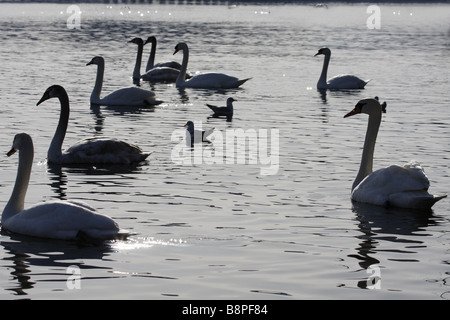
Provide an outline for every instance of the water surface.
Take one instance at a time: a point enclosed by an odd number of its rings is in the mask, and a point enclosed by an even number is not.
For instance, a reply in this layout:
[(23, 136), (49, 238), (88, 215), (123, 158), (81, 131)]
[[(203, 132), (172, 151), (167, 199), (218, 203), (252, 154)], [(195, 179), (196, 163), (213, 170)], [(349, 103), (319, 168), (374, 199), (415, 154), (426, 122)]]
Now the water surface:
[[(5, 299), (314, 299), (449, 299), (449, 207), (447, 198), (436, 204), (428, 214), (351, 204), (350, 187), (359, 165), (367, 121), (365, 115), (342, 119), (361, 98), (378, 96), (388, 103), (388, 112), (384, 115), (377, 141), (374, 168), (420, 160), (430, 180), (432, 193), (449, 193), (449, 109), (450, 30), (448, 5), (381, 5), (381, 29), (368, 29), (366, 22), (369, 16), (364, 5), (331, 5), (324, 9), (307, 5), (275, 5), (209, 6), (81, 4), (81, 29), (68, 29), (67, 5), (43, 4), (1, 4), (0, 17), (2, 70), (0, 78), (1, 106), (0, 150), (9, 151), (15, 133), (25, 131), (32, 135), (35, 145), (35, 159), (26, 204), (55, 199), (83, 200), (115, 219), (121, 227), (134, 233), (127, 241), (110, 242), (101, 247), (81, 247), (76, 244), (0, 234), (0, 298)], [(140, 84), (154, 91), (165, 102), (156, 109), (124, 110), (90, 107), (89, 98), (95, 79), (95, 67), (86, 65), (95, 54), (104, 56), (106, 67), (103, 94), (130, 85), (137, 47), (126, 42), (137, 36), (144, 38), (154, 34), (158, 39), (157, 61), (181, 60), (181, 54), (172, 55), (175, 45), (183, 40), (191, 48), (189, 68), (192, 73), (222, 72), (242, 78), (253, 77), (242, 88), (223, 92), (204, 90), (177, 90), (173, 84)], [(262, 162), (252, 163), (244, 151), (247, 162), (185, 164), (173, 162), (172, 152), (178, 142), (170, 139), (189, 119), (222, 133), (235, 129), (279, 132), (279, 168), (273, 175), (261, 175)], [(57, 99), (35, 106), (47, 87), (58, 83), (67, 89), (71, 102), (70, 123), (65, 142), (66, 147), (87, 136), (115, 136), (133, 142), (152, 153), (148, 162), (135, 168), (54, 168), (45, 164), (46, 152), (58, 121), (59, 109)], [(371, 81), (363, 91), (320, 93), (315, 88), (324, 59), (313, 55), (324, 45), (333, 50), (328, 76), (349, 72)], [(4, 206), (10, 197), (17, 169), (17, 157), (0, 159), (1, 177), (0, 198)], [(234, 120), (210, 119), (206, 103), (224, 105), (228, 96), (236, 98)], [(78, 267), (82, 287), (73, 289), (68, 281)], [(376, 270), (381, 278), (374, 286), (372, 280)], [(210, 145), (204, 145), (206, 152), (212, 152)]]

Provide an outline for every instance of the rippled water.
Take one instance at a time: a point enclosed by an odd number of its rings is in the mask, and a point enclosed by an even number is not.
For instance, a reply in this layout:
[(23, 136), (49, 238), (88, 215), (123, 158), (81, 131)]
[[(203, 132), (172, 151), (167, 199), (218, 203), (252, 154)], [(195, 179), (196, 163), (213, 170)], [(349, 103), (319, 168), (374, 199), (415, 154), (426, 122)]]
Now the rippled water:
[[(171, 5), (81, 5), (81, 29), (68, 29), (67, 5), (33, 4), (0, 4), (0, 17), (2, 70), (0, 78), (1, 106), (0, 150), (9, 151), (14, 134), (24, 130), (32, 135), (35, 145), (35, 159), (26, 204), (55, 199), (84, 200), (134, 233), (128, 240), (108, 243), (101, 247), (81, 247), (76, 244), (0, 234), (0, 298), (5, 299), (119, 299), (381, 299), (449, 299), (450, 224), (448, 198), (436, 204), (430, 214), (353, 205), (348, 195), (359, 164), (367, 121), (364, 116), (342, 119), (360, 98), (378, 96), (389, 104), (377, 140), (374, 168), (416, 159), (424, 166), (434, 193), (449, 193), (450, 120), (449, 111), (450, 29), (448, 5), (381, 5), (381, 29), (368, 29), (366, 22), (369, 16), (365, 5), (331, 5), (327, 8), (302, 5), (183, 6)], [(126, 42), (137, 36), (144, 38), (154, 34), (158, 39), (157, 61), (181, 60), (181, 54), (171, 55), (177, 42), (184, 41), (190, 45), (190, 72), (222, 72), (243, 78), (252, 77), (241, 89), (224, 92), (188, 89), (180, 91), (170, 84), (140, 84), (144, 88), (150, 87), (165, 102), (156, 109), (126, 110), (90, 107), (89, 98), (95, 77), (95, 67), (85, 65), (95, 55), (102, 55), (106, 62), (104, 94), (131, 84), (136, 47)], [(86, 136), (114, 136), (134, 142), (152, 153), (147, 163), (135, 168), (56, 168), (45, 165), (46, 153), (60, 113), (56, 99), (35, 107), (46, 88), (54, 83), (66, 87), (71, 101), (71, 117), (65, 147)], [(268, 148), (269, 153), (279, 147), (279, 168), (271, 175), (261, 175), (262, 159), (250, 164), (250, 150), (244, 151), (245, 164), (219, 158), (216, 164), (207, 163), (212, 145), (204, 145), (204, 161), (198, 164), (175, 163), (172, 152), (180, 141), (171, 139), (173, 132), (179, 132), (188, 119), (206, 128), (215, 127), (220, 134), (239, 129), (270, 133), (279, 132), (279, 143)], [(365, 90), (350, 92), (328, 92), (322, 96), (315, 88), (324, 60), (313, 55), (324, 45), (333, 50), (329, 74), (352, 73), (371, 80)], [(0, 198), (4, 206), (10, 196), (17, 168), (17, 157), (0, 158), (1, 178)], [(228, 96), (236, 98), (233, 122), (208, 118), (210, 112), (205, 103), (224, 105)]]

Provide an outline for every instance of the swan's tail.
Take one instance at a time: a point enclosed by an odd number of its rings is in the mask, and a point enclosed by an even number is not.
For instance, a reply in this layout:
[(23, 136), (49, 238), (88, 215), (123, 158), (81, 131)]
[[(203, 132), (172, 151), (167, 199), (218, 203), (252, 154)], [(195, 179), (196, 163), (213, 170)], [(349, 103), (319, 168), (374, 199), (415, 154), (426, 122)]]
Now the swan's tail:
[(96, 246), (103, 245), (104, 241), (111, 240), (126, 240), (129, 235), (130, 235), (130, 231), (123, 229), (118, 230), (94, 230), (95, 231), (93, 234), (93, 230), (88, 231), (83, 230), (79, 230), (74, 240), (80, 245), (89, 246)]
[[(412, 192), (407, 192), (397, 195), (390, 197), (388, 204), (395, 207), (404, 207), (408, 208), (426, 210), (430, 209), (435, 203), (447, 197), (447, 195), (434, 195), (426, 194), (422, 191), (417, 192), (411, 191)], [(408, 205), (409, 206), (405, 206), (403, 201), (406, 197)]]
[(140, 157), (138, 162), (141, 162), (147, 159), (152, 153), (151, 151), (150, 153), (146, 153), (144, 154)]
[(428, 209), (432, 207), (435, 203), (447, 197), (447, 195), (433, 195), (429, 197), (427, 197), (417, 198), (416, 201), (417, 201), (417, 205), (414, 207), (421, 209)]
[(246, 78), (248, 79), (239, 80), (237, 83), (237, 87), (241, 86), (243, 84), (247, 81), (253, 78)]
[(163, 101), (155, 99), (151, 99), (147, 100), (144, 100), (144, 102), (147, 106), (151, 106), (152, 107), (160, 104), (164, 102)]
[(361, 85), (361, 89), (365, 89), (363, 88), (373, 79), (367, 79), (369, 80), (362, 81)]

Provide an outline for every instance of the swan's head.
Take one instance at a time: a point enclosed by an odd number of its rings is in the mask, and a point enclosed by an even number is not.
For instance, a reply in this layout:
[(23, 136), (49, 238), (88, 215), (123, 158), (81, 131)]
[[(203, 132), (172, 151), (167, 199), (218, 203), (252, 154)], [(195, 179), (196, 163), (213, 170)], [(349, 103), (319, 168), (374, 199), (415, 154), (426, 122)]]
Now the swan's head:
[(144, 45), (146, 45), (148, 43), (152, 43), (152, 44), (156, 43), (156, 37), (154, 36), (149, 36), (145, 42)]
[(129, 41), (127, 42), (129, 43), (133, 43), (139, 45), (144, 45), (144, 41), (140, 38), (137, 37)]
[(344, 117), (344, 118), (352, 116), (356, 114), (363, 113), (370, 114), (378, 114), (385, 113), (386, 111), (386, 101), (382, 104), (379, 103), (378, 98), (379, 97), (374, 97), (376, 98), (367, 98), (359, 101), (355, 106), (353, 110), (347, 113)]
[(229, 97), (227, 100), (227, 104), (228, 102), (231, 103), (235, 101), (238, 101), (236, 100), (232, 97)]
[(58, 97), (59, 97), (64, 94), (67, 95), (66, 91), (65, 90), (62, 86), (58, 85), (53, 85), (48, 88), (43, 95), (36, 105), (38, 106), (39, 105), (43, 102), (51, 98)]
[(97, 56), (93, 58), (90, 62), (86, 64), (86, 66), (94, 64), (97, 65), (104, 64), (104, 60), (103, 57)]
[(10, 151), (7, 154), (8, 157), (12, 155), (17, 151), (22, 149), (24, 145), (32, 145), (32, 141), (31, 136), (26, 133), (18, 133), (20, 134), (16, 134), (14, 138), (12, 147)]
[(317, 53), (313, 56), (322, 55), (327, 55), (325, 56), (329, 55), (327, 56), (331, 55), (331, 51), (330, 49), (325, 47), (326, 48), (323, 48), (319, 49)]
[(187, 44), (185, 43), (178, 43), (175, 47), (175, 52), (173, 53), (174, 55), (178, 52), (184, 49), (185, 48), (187, 48)]

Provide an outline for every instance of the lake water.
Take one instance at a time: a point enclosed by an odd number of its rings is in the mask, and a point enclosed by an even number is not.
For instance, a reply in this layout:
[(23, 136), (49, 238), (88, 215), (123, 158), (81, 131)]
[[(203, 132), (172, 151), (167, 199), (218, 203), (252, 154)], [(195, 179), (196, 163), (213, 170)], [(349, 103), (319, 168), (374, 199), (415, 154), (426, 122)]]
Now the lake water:
[[(70, 243), (13, 236), (3, 232), (0, 236), (0, 299), (239, 299), (450, 299), (450, 209), (448, 197), (435, 205), (430, 213), (393, 210), (370, 206), (354, 206), (350, 199), (350, 188), (358, 170), (368, 117), (362, 115), (343, 119), (361, 98), (378, 96), (388, 104), (388, 112), (384, 114), (375, 150), (374, 169), (415, 159), (422, 164), (430, 180), (432, 193), (448, 193), (450, 152), (449, 80), (450, 60), (450, 5), (381, 4), (379, 28), (370, 28), (371, 14), (366, 5), (329, 4), (327, 8), (310, 5), (167, 5), (155, 3), (130, 5), (114, 4), (80, 4), (80, 28), (75, 28), (67, 4), (0, 4), (1, 72), (0, 151), (6, 154), (16, 133), (26, 131), (35, 139), (35, 160), (25, 205), (56, 199), (83, 200), (115, 219), (123, 229), (133, 232), (127, 240), (111, 242), (99, 247), (85, 247)], [(130, 86), (137, 46), (126, 42), (137, 36), (145, 39), (152, 34), (158, 38), (157, 61), (181, 60), (181, 53), (172, 56), (176, 44), (184, 40), (190, 47), (189, 71), (193, 73), (222, 72), (242, 78), (253, 77), (239, 89), (224, 92), (188, 89), (180, 91), (172, 84), (139, 84), (156, 92), (163, 103), (155, 109), (125, 110), (104, 107), (91, 108), (89, 100), (97, 68), (85, 65), (96, 55), (104, 56), (106, 65), (103, 95), (121, 87)], [(148, 162), (134, 168), (53, 168), (44, 162), (60, 114), (56, 98), (35, 107), (47, 87), (54, 84), (65, 86), (71, 100), (71, 113), (65, 148), (87, 136), (113, 136), (135, 143), (152, 153)], [(219, 155), (218, 144), (204, 144), (187, 151), (177, 137), (188, 119), (205, 128), (216, 128), (216, 139), (240, 130), (250, 138), (250, 146), (240, 150), (241, 159)], [(349, 72), (371, 81), (364, 90), (319, 93), (316, 88), (324, 56), (313, 57), (319, 48), (327, 46), (333, 51), (328, 76)], [(0, 201), (4, 207), (11, 194), (17, 168), (17, 156), (10, 157), (0, 156)], [(206, 103), (224, 105), (227, 96), (236, 98), (233, 122), (211, 118)], [(149, 54), (146, 46), (143, 66)]]

